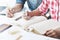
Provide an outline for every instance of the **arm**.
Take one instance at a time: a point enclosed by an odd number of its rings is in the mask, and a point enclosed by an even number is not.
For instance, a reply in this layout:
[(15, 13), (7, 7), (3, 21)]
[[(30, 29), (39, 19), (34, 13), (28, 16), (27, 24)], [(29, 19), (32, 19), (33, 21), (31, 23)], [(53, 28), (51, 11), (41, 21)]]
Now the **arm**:
[(34, 16), (40, 16), (40, 12), (37, 8), (36, 10), (29, 12), (27, 12), (27, 16), (33, 17)]
[(10, 10), (11, 9), (8, 9), (7, 14), (8, 17), (11, 18), (14, 16), (14, 13), (19, 12), (21, 10), (22, 10), (23, 7), (22, 4), (16, 4), (16, 6)]
[(16, 0), (17, 2), (15, 3), (17, 3), (15, 7), (10, 10), (9, 8), (8, 11), (7, 13), (9, 14), (7, 16), (11, 18), (14, 16), (14, 13), (21, 11), (23, 7), (26, 0)]
[(12, 13), (14, 13), (18, 12), (22, 10), (23, 6), (22, 4), (16, 4), (16, 6), (10, 10), (14, 12)]
[(14, 13), (21, 11), (24, 6), (26, 0), (16, 0), (16, 6), (15, 7), (11, 9)]
[(28, 16), (36, 16), (43, 15), (47, 12), (49, 4), (48, 2), (51, 2), (47, 0), (48, 1), (44, 0), (43, 0), (40, 6), (35, 10), (29, 13), (28, 11)]

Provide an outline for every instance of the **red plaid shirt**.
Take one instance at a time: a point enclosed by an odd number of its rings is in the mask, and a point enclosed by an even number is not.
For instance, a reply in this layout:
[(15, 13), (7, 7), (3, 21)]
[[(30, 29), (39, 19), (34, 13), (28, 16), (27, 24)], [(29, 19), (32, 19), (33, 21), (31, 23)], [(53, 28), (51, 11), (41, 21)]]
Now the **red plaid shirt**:
[(60, 1), (58, 0), (43, 0), (41, 4), (38, 8), (41, 13), (41, 15), (43, 15), (47, 12), (48, 8), (50, 9), (49, 13), (51, 14), (51, 18), (57, 21), (60, 21)]

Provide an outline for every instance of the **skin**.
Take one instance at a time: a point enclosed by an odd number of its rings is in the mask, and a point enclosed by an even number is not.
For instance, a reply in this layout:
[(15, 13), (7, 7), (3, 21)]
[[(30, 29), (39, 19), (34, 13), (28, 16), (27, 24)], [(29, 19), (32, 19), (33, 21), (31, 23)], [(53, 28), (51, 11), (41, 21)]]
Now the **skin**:
[(27, 11), (27, 16), (26, 14), (24, 18), (27, 20), (29, 20), (31, 17), (36, 16), (43, 16), (47, 18), (47, 16), (45, 15), (41, 15), (41, 12), (37, 9), (34, 10), (30, 12)]
[(23, 7), (22, 4), (16, 4), (16, 6), (10, 10), (9, 8), (7, 12), (8, 13), (8, 17), (11, 18), (13, 17), (15, 13), (21, 11)]
[(27, 11), (27, 13), (24, 13), (28, 15), (23, 15), (24, 17), (24, 19), (29, 20), (31, 17), (36, 16), (40, 16), (41, 15), (38, 9), (34, 10), (30, 12)]
[[(16, 4), (16, 6), (10, 10), (9, 8), (7, 12), (9, 14), (7, 16), (10, 18), (12, 18), (16, 12), (18, 12), (22, 10), (23, 6), (22, 4)], [(27, 16), (26, 13), (23, 15), (23, 18), (27, 20), (29, 20), (31, 17), (36, 16), (40, 16), (41, 15), (39, 10), (37, 9), (34, 10), (30, 12), (27, 11)], [(46, 16), (45, 15), (45, 17), (46, 17)]]
[(43, 35), (55, 38), (59, 38), (60, 40), (60, 28), (58, 28), (54, 30), (53, 29), (47, 30), (45, 34)]
[[(7, 16), (10, 18), (12, 18), (16, 12), (17, 12), (21, 11), (23, 7), (22, 4), (16, 4), (16, 6), (10, 10), (9, 8), (7, 13), (9, 14)], [(23, 15), (24, 19), (29, 20), (31, 17), (36, 16), (40, 16), (40, 13), (38, 9), (35, 10), (30, 12), (27, 11), (27, 16), (26, 13)]]

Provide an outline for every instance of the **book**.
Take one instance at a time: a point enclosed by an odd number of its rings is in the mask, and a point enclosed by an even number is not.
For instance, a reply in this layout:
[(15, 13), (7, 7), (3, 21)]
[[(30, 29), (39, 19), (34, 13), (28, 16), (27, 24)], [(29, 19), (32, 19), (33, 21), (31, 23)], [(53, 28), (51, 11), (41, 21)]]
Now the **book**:
[(47, 30), (53, 29), (53, 30), (60, 27), (60, 22), (55, 21), (51, 19), (50, 20), (46, 20), (42, 22), (41, 22), (31, 25), (26, 29), (28, 29), (33, 32), (36, 33), (40, 34), (44, 34)]

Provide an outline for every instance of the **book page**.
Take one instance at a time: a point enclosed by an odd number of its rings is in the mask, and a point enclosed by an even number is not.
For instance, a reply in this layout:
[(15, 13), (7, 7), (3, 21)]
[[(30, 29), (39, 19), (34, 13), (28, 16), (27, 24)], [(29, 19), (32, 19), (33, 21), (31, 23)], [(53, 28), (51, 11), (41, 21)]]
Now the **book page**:
[(60, 22), (55, 21), (51, 19), (49, 20), (48, 20), (41, 22), (34, 24), (28, 27), (32, 28), (41, 34), (43, 34), (48, 30), (53, 29), (53, 30), (59, 27), (60, 27)]

